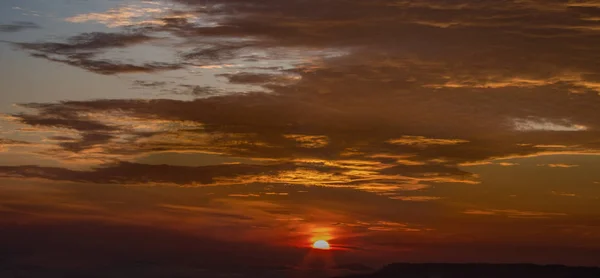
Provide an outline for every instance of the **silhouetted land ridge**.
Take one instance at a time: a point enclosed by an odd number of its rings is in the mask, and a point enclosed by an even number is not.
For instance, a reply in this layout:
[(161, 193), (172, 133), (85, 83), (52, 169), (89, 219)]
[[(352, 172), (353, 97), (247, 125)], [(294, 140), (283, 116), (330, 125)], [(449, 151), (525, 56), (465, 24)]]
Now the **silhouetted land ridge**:
[(344, 278), (450, 278), (600, 278), (600, 268), (592, 267), (571, 267), (559, 265), (508, 264), (425, 264), (395, 263), (387, 266), (371, 274), (350, 275)]

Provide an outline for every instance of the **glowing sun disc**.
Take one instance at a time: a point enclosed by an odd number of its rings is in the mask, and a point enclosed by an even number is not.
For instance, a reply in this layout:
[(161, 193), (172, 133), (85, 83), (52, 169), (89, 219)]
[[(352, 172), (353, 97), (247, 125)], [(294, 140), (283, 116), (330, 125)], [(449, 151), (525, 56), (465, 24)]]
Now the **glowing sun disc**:
[(315, 249), (327, 250), (330, 249), (330, 246), (328, 242), (324, 240), (319, 240), (315, 242), (314, 242), (312, 246)]

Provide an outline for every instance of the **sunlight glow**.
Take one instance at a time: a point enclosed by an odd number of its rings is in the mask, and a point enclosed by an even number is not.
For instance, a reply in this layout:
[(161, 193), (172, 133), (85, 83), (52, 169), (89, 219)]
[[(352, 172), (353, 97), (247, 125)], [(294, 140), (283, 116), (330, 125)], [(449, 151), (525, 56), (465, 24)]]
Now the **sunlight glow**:
[(319, 240), (315, 242), (314, 242), (312, 246), (314, 249), (329, 250), (330, 248), (330, 246), (328, 242), (324, 240)]

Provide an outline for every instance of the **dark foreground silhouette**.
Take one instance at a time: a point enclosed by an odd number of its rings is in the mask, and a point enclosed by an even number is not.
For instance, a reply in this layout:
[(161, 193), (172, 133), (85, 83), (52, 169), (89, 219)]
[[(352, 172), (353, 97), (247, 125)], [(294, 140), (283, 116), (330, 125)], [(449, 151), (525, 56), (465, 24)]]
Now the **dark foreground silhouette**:
[(590, 267), (571, 267), (556, 265), (509, 264), (421, 264), (395, 263), (387, 266), (371, 274), (365, 274), (345, 276), (344, 278), (449, 278), (600, 278), (600, 268)]

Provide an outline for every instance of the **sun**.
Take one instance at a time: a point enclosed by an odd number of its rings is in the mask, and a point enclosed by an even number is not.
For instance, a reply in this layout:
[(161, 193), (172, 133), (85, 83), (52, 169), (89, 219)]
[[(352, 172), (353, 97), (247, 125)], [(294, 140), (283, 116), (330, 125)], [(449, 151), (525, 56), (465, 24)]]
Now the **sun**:
[(318, 240), (314, 242), (312, 246), (314, 249), (327, 250), (331, 249), (330, 248), (330, 246), (328, 242), (324, 240)]

